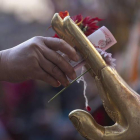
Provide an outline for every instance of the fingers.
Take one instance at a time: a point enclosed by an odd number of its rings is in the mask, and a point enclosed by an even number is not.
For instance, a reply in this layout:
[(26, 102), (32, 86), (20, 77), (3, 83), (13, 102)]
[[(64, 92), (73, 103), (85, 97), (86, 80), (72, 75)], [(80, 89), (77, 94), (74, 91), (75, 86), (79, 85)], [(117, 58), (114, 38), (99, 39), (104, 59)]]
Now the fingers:
[(76, 78), (76, 74), (73, 67), (67, 62), (66, 61), (61, 55), (54, 51), (48, 48), (45, 48), (43, 52), (44, 57), (51, 62), (56, 65), (59, 69), (65, 73), (65, 75), (67, 75), (70, 79), (74, 80)]
[(75, 49), (66, 42), (64, 40), (57, 38), (47, 37), (43, 37), (45, 45), (51, 49), (57, 51), (59, 50), (64, 53), (67, 54), (70, 59), (74, 61), (78, 61), (79, 58), (77, 54)]
[(61, 83), (62, 83), (63, 86), (68, 86), (69, 84), (69, 82), (66, 77), (64, 73), (55, 65), (46, 59), (41, 55), (40, 58), (40, 63), (39, 61), (41, 68), (42, 66), (42, 69), (48, 73), (53, 77), (59, 81)]
[(66, 74), (70, 79), (74, 80), (76, 78), (76, 74), (73, 67), (59, 54), (55, 51), (58, 50), (60, 50), (65, 53), (69, 55), (70, 56), (72, 60), (76, 59), (77, 55), (75, 49), (73, 48), (68, 44), (64, 41), (60, 39), (53, 38), (37, 37), (35, 41), (37, 42), (34, 49), (40, 58), (39, 63), (42, 69), (48, 73), (53, 77), (59, 81), (65, 86), (67, 86), (69, 83), (66, 77)]
[(59, 87), (61, 85), (60, 82), (59, 82), (48, 73), (43, 70), (44, 69), (39, 68), (39, 70), (34, 73), (33, 78), (34, 79), (43, 81), (54, 87)]

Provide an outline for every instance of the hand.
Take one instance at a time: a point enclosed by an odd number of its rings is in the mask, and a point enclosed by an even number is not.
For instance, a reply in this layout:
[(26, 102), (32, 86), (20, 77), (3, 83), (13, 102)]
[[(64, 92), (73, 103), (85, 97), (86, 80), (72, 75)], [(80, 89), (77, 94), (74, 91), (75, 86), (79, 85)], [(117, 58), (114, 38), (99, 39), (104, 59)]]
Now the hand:
[(61, 82), (63, 86), (68, 86), (69, 82), (66, 77), (66, 74), (70, 79), (74, 79), (76, 78), (76, 74), (74, 70), (70, 65), (70, 64), (65, 61), (61, 55), (55, 52), (59, 50), (64, 53), (68, 55), (68, 56), (71, 60), (78, 61), (78, 56), (76, 53), (75, 49), (61, 39), (49, 37), (42, 37), (38, 36), (40, 37), (34, 37), (23, 43), (17, 46), (10, 49), (6, 50), (0, 52), (1, 59), (0, 68), (0, 80), (2, 81), (15, 82), (19, 82), (31, 79), (41, 80), (55, 87), (59, 87)]

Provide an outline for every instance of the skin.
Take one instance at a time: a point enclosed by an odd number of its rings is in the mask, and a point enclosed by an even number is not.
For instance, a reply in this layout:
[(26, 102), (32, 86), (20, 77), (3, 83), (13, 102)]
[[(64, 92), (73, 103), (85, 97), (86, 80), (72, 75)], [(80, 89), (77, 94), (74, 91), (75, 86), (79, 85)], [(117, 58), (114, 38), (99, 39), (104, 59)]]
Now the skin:
[(71, 60), (78, 61), (78, 56), (74, 48), (72, 47), (67, 43), (63, 40), (61, 39), (49, 37), (45, 37), (37, 36), (39, 37), (34, 37), (14, 47), (7, 50), (0, 51), (0, 81), (15, 82), (21, 82), (23, 81), (32, 79), (37, 80), (41, 80), (49, 84), (54, 87), (58, 87), (62, 84), (64, 86), (68, 86), (69, 82), (67, 79), (68, 76), (72, 80), (76, 78), (76, 74), (72, 66), (68, 63), (66, 61), (62, 56), (55, 52), (59, 50), (64, 53), (68, 55), (68, 56)]

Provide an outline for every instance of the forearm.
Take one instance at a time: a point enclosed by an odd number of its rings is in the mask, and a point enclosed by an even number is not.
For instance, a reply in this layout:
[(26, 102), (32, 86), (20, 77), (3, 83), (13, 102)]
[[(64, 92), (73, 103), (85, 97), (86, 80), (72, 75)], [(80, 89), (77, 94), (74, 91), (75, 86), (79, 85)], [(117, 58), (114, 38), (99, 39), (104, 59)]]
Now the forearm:
[(8, 72), (6, 68), (7, 66), (7, 62), (6, 62), (8, 58), (7, 55), (8, 57), (9, 50), (4, 50), (0, 51), (0, 81), (9, 81), (8, 78), (9, 80), (8, 76)]

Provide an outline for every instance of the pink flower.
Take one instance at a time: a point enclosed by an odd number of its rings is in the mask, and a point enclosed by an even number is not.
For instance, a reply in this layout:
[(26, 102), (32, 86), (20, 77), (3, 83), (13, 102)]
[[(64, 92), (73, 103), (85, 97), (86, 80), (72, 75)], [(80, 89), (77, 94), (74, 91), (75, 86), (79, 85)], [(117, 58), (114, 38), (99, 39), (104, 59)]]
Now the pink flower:
[(103, 49), (97, 48), (96, 47), (97, 50), (105, 61), (108, 65), (114, 68), (116, 65), (114, 62), (117, 60), (113, 58), (112, 59), (112, 54), (110, 53), (106, 53), (108, 52), (101, 50)]

